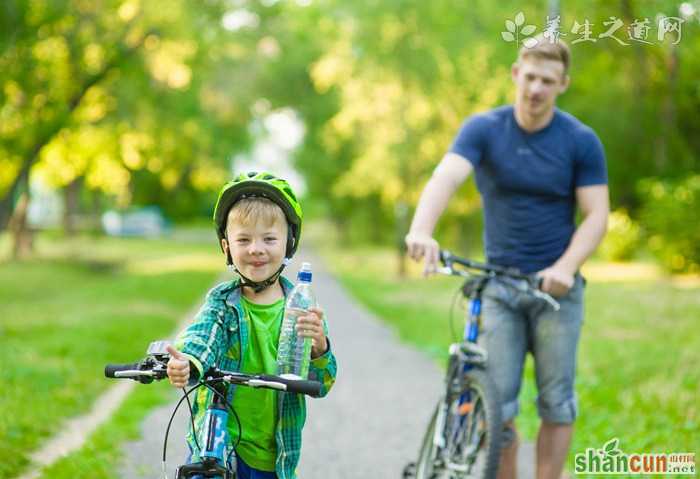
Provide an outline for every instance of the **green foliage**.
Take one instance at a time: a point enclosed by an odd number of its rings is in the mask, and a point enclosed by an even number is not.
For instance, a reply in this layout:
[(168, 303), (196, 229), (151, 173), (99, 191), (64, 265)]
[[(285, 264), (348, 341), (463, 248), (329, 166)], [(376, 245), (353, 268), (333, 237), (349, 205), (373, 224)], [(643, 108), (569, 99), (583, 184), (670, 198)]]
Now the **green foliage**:
[[(245, 67), (232, 71), (232, 64), (254, 61), (256, 38), (236, 40), (243, 57), (234, 60), (228, 53), (232, 33), (225, 30), (220, 19), (228, 7), (222, 2), (107, 0), (88, 2), (77, 0), (28, 2), (11, 0), (0, 9), (1, 19), (11, 27), (0, 32), (0, 107), (4, 116), (0, 132), (0, 207), (5, 208), (7, 198), (13, 196), (21, 170), (28, 168), (33, 178), (58, 189), (77, 181), (78, 187), (101, 192), (123, 207), (143, 201), (159, 204), (177, 217), (201, 211), (208, 194), (226, 179), (230, 154), (248, 146), (249, 103), (255, 78)], [(182, 197), (187, 201), (173, 201), (173, 196)]]
[(625, 209), (619, 209), (612, 212), (609, 217), (608, 224), (608, 231), (598, 251), (603, 258), (613, 261), (621, 261), (630, 260), (640, 248), (641, 231), (639, 226), (629, 215)]
[(647, 232), (649, 247), (670, 271), (700, 272), (700, 232), (698, 211), (700, 211), (700, 175), (693, 175), (683, 179), (674, 181), (670, 180), (649, 179), (640, 182), (640, 194), (643, 200), (641, 215), (641, 220)]
[[(255, 139), (250, 126), (270, 111), (290, 107), (303, 119), (306, 134), (294, 160), (308, 187), (308, 194), (340, 225), (347, 225), (359, 241), (394, 242), (408, 222), (397, 213), (413, 209), (431, 172), (450, 145), (462, 121), (470, 115), (512, 101), (513, 91), (509, 70), (520, 46), (501, 35), (515, 26), (538, 34), (545, 26), (547, 1), (524, 6), (522, 1), (349, 2), (334, 0), (305, 4), (286, 2), (159, 0), (59, 0), (9, 0), (0, 7), (0, 55), (0, 203), (29, 160), (33, 177), (60, 188), (80, 179), (81, 187), (110, 197), (102, 205), (159, 204), (172, 218), (186, 218), (206, 211), (212, 195), (230, 172), (231, 159), (248, 150)], [(592, 127), (600, 135), (607, 153), (610, 184), (615, 208), (628, 208), (633, 218), (641, 201), (635, 184), (643, 177), (681, 177), (699, 169), (700, 96), (696, 80), (700, 75), (700, 25), (697, 12), (684, 20), (681, 40), (674, 45), (672, 33), (662, 42), (657, 41), (658, 15), (679, 16), (679, 2), (630, 0), (620, 3), (575, 1), (563, 3), (561, 29), (572, 48), (571, 86), (557, 104)], [(631, 44), (624, 46), (611, 38), (579, 43), (570, 29), (575, 21), (590, 20), (596, 37), (612, 15), (629, 25), (636, 19), (650, 19), (649, 43), (630, 42), (625, 27), (615, 34)], [(439, 227), (450, 241), (479, 206), (475, 187), (468, 186), (453, 200)], [(627, 247), (614, 246), (623, 257)]]

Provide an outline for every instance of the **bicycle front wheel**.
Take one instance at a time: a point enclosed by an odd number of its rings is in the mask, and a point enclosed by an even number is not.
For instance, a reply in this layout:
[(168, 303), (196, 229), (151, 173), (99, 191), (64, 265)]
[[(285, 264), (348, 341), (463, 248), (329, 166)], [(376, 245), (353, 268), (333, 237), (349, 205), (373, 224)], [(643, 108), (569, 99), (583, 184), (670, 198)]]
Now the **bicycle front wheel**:
[(446, 412), (444, 424), (444, 448), (441, 452), (443, 465), (446, 472), (445, 479), (490, 479), (496, 477), (500, 455), (500, 447), (502, 426), (500, 402), (494, 384), (484, 371), (479, 369), (473, 369), (465, 373), (459, 387), (453, 389), (446, 401)]
[(444, 402), (441, 400), (438, 404), (436, 410), (433, 415), (424, 436), (415, 470), (415, 479), (438, 479), (440, 467), (437, 462), (439, 453), (439, 442), (440, 438), (436, 436), (436, 423), (439, 416), (443, 416), (442, 412), (444, 408)]

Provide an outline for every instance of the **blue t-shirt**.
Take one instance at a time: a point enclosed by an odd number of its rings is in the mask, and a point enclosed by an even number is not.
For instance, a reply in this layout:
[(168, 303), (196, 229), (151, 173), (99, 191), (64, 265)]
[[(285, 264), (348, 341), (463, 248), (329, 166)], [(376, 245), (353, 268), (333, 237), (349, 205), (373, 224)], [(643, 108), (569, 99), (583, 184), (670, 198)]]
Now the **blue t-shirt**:
[(566, 250), (575, 230), (575, 188), (608, 183), (603, 146), (594, 131), (569, 114), (556, 109), (552, 120), (546, 127), (533, 133), (526, 132), (516, 122), (513, 106), (504, 106), (467, 118), (449, 150), (469, 160), (474, 168), (477, 187), (482, 196), (484, 213), (484, 240), (488, 262), (519, 269), (525, 273), (532, 273), (552, 265)]

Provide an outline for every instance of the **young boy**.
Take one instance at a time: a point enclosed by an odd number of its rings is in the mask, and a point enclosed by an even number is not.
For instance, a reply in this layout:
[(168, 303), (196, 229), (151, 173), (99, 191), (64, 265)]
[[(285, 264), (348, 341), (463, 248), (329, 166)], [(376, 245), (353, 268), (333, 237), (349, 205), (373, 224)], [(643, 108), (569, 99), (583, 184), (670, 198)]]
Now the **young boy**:
[[(169, 347), (168, 376), (174, 387), (182, 388), (214, 365), (222, 369), (253, 373), (275, 374), (278, 341), (284, 310), (285, 297), (293, 285), (280, 274), (296, 250), (299, 242), (302, 220), (301, 207), (287, 182), (268, 173), (243, 173), (224, 186), (216, 203), (214, 218), (221, 248), (229, 264), (241, 278), (216, 286), (207, 296), (205, 303), (190, 326), (179, 335), (175, 348)], [(240, 419), (242, 432), (236, 452), (239, 478), (260, 478), (295, 479), (300, 455), (302, 429), (307, 415), (304, 395), (241, 387), (229, 387), (229, 399)], [(331, 351), (322, 309), (314, 308), (298, 319), (297, 334), (312, 338), (311, 364), (308, 378), (322, 383), (321, 397), (325, 396), (336, 379), (336, 359)], [(198, 430), (212, 393), (207, 388), (200, 388), (194, 407)], [(228, 425), (231, 441), (237, 442), (239, 434), (235, 420), (231, 418)], [(192, 462), (198, 461), (198, 453), (191, 429), (187, 438), (193, 456)]]

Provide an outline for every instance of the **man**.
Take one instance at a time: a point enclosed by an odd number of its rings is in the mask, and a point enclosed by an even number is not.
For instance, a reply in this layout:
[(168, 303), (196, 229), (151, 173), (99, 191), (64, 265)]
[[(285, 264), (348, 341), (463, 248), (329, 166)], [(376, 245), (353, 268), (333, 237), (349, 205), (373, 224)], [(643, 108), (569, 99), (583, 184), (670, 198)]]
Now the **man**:
[[(583, 280), (578, 273), (579, 268), (593, 252), (605, 234), (609, 207), (606, 169), (602, 144), (594, 132), (575, 118), (555, 107), (556, 98), (568, 88), (569, 48), (563, 41), (551, 43), (541, 37), (534, 48), (522, 48), (511, 72), (515, 88), (515, 103), (473, 116), (464, 123), (451, 148), (434, 171), (421, 196), (406, 242), (410, 256), (417, 260), (425, 257), (425, 273), (433, 272), (438, 262), (439, 245), (432, 235), (436, 223), (452, 195), (473, 170), (484, 208), (486, 256), (489, 262), (519, 269), (525, 273), (537, 273), (542, 279), (542, 290), (556, 297), (562, 306), (558, 313), (535, 298), (526, 297), (504, 281), (491, 281), (485, 290), (483, 307), (484, 323), (480, 341), (489, 353), (487, 368), (499, 391), (503, 408), (504, 436), (498, 478), (515, 478), (518, 441), (514, 425), (525, 356), (528, 351), (534, 356), (538, 394), (537, 404), (541, 422), (537, 442), (537, 479), (558, 479), (562, 472), (571, 441), (576, 413), (574, 386), (576, 352), (583, 313)], [(576, 206), (583, 215), (578, 228), (574, 220)]]

